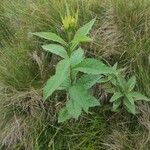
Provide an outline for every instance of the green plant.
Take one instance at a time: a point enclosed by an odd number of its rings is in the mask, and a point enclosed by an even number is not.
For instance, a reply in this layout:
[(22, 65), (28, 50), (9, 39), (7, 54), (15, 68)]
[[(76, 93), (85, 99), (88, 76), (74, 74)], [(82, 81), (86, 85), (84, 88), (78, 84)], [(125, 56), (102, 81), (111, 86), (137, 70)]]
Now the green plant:
[[(99, 101), (93, 96), (89, 93), (89, 89), (96, 83), (107, 82), (111, 81), (117, 91), (114, 94), (110, 100), (110, 102), (113, 102), (113, 110), (115, 111), (122, 103), (121, 99), (123, 99), (123, 103), (126, 107), (127, 110), (133, 114), (135, 114), (135, 107), (134, 100), (147, 100), (149, 99), (141, 94), (136, 92), (132, 92), (136, 82), (135, 77), (132, 77), (128, 82), (122, 77), (117, 69), (117, 63), (112, 67), (108, 67), (102, 62), (96, 59), (90, 58), (85, 58), (84, 54), (84, 50), (78, 45), (83, 42), (88, 42), (92, 40), (87, 36), (95, 21), (95, 18), (82, 27), (73, 35), (71, 31), (66, 31), (68, 36), (68, 42), (64, 41), (61, 37), (53, 33), (49, 32), (40, 32), (34, 33), (34, 35), (53, 41), (60, 44), (51, 44), (41, 46), (45, 50), (58, 55), (63, 58), (56, 66), (56, 71), (55, 75), (50, 78), (45, 85), (43, 94), (45, 100), (56, 90), (65, 90), (67, 94), (67, 99), (65, 107), (60, 110), (58, 119), (60, 123), (71, 118), (78, 118), (82, 111), (88, 112), (89, 108), (100, 105)], [(84, 73), (79, 78), (78, 73), (80, 72)], [(67, 26), (71, 23), (67, 21), (68, 25), (63, 26)]]
[(136, 111), (135, 102), (141, 100), (150, 101), (147, 97), (143, 95), (139, 92), (134, 91), (134, 90), (136, 83), (136, 78), (137, 77), (133, 76), (127, 81), (123, 76), (121, 73), (121, 70), (117, 70), (117, 62), (112, 68), (112, 69), (114, 72), (115, 73), (106, 75), (99, 80), (98, 83), (101, 83), (105, 91), (109, 93), (113, 93), (113, 95), (110, 100), (111, 103), (113, 103), (112, 111), (117, 111), (118, 108), (122, 105), (124, 105), (126, 109), (129, 113), (136, 114)]
[(104, 89), (109, 93), (113, 93), (113, 95), (110, 100), (111, 103), (113, 103), (112, 111), (116, 111), (119, 107), (119, 106), (124, 105), (126, 109), (129, 113), (136, 114), (136, 110), (135, 103), (136, 101), (141, 100), (149, 101), (149, 99), (145, 96), (143, 95), (139, 92), (134, 91), (134, 90), (136, 83), (136, 78), (137, 77), (133, 76), (128, 80), (127, 80), (121, 75), (120, 70), (117, 70), (117, 63), (112, 67), (115, 73), (115, 75), (113, 74), (108, 75), (103, 78), (102, 77), (99, 81), (99, 83), (104, 83), (110, 82), (109, 84), (113, 85), (111, 86), (103, 86), (107, 89)]
[[(34, 33), (34, 35), (53, 41), (58, 43), (60, 44), (52, 44), (44, 45), (41, 47), (45, 50), (55, 54), (58, 55), (64, 59), (57, 64), (56, 68), (56, 72), (55, 75), (50, 78), (47, 82), (44, 88), (44, 93), (43, 93), (45, 101), (55, 90), (65, 90), (67, 93), (67, 98), (66, 107), (62, 108), (59, 114), (59, 122), (61, 122), (72, 117), (77, 119), (83, 110), (87, 112), (90, 107), (92, 107), (100, 105), (99, 101), (94, 97), (90, 94), (88, 90), (101, 78), (101, 74), (106, 74), (114, 72), (111, 68), (106, 66), (105, 64), (98, 60), (91, 58), (85, 58), (84, 54), (84, 50), (78, 45), (82, 42), (88, 42), (92, 40), (87, 36), (95, 21), (95, 19), (93, 19), (78, 30), (75, 34), (76, 35), (69, 35), (68, 42), (64, 41), (61, 37), (53, 33), (47, 32), (42, 32)], [(80, 72), (84, 73), (79, 79), (78, 77), (78, 73)]]
[(139, 100), (143, 100), (148, 101), (150, 100), (145, 96), (143, 95), (139, 92), (134, 91), (134, 88), (136, 84), (136, 80), (135, 76), (133, 76), (127, 81), (121, 76), (117, 76), (116, 86), (116, 90), (112, 97), (111, 96), (110, 102), (113, 102), (113, 111), (116, 111), (117, 108), (123, 103), (123, 104), (128, 112), (134, 114), (136, 113), (135, 102)]

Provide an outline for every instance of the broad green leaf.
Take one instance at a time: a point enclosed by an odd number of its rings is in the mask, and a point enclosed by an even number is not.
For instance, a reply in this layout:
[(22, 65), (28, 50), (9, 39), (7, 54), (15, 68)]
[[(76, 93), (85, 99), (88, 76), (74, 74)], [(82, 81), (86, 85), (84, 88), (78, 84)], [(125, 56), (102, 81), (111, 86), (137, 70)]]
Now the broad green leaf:
[(137, 77), (133, 76), (128, 80), (127, 85), (128, 91), (132, 91), (134, 89), (136, 82), (136, 78)]
[(149, 99), (145, 96), (138, 92), (132, 92), (128, 94), (136, 100), (136, 101), (139, 100), (150, 101), (150, 99)]
[[(91, 107), (100, 106), (100, 103), (94, 96), (90, 95), (89, 98), (90, 96), (89, 103), (90, 108)], [(88, 108), (87, 109), (88, 111)]]
[(96, 19), (92, 19), (91, 21), (80, 28), (79, 28), (75, 34), (75, 35), (72, 41), (70, 42), (72, 43), (71, 50), (72, 50), (81, 42), (88, 42), (92, 40), (90, 38), (86, 36), (88, 34), (92, 27)]
[(73, 51), (79, 44), (80, 43), (91, 42), (92, 40), (92, 39), (86, 36), (82, 36), (80, 37), (79, 37), (75, 39), (74, 38), (71, 42), (71, 51)]
[(79, 64), (84, 58), (84, 51), (80, 46), (76, 51), (72, 52), (71, 56), (70, 60), (71, 58), (71, 66), (73, 67)]
[(79, 85), (75, 85), (75, 86), (70, 87), (69, 92), (71, 100), (75, 103), (76, 103), (76, 105), (78, 108), (78, 110), (82, 109), (86, 112), (88, 112), (88, 109), (91, 107), (100, 105), (98, 101), (92, 96), (88, 93), (88, 92), (83, 86)]
[(42, 38), (56, 42), (57, 42), (63, 45), (66, 45), (66, 43), (61, 37), (54, 33), (50, 32), (36, 32), (32, 34), (35, 35), (41, 38)]
[(125, 98), (123, 101), (123, 102), (126, 107), (128, 112), (131, 113), (135, 115), (136, 111), (135, 104), (131, 103), (132, 100), (134, 103), (134, 100), (129, 99), (131, 100)]
[(115, 94), (111, 97), (110, 102), (114, 102), (115, 101), (123, 96), (123, 94), (119, 92), (115, 92), (117, 93), (113, 93)]
[(132, 96), (129, 95), (131, 94), (127, 94), (126, 97), (130, 103), (134, 105), (134, 100)]
[(83, 36), (79, 38), (75, 41), (72, 42), (75, 43), (79, 43), (82, 42), (80, 43), (84, 42), (82, 43), (87, 42), (91, 42), (93, 40), (91, 38), (86, 36)]
[(56, 69), (56, 74), (48, 80), (43, 90), (43, 94), (45, 101), (64, 81), (66, 76), (67, 75), (70, 64), (70, 61), (67, 59), (63, 59), (65, 60), (60, 61), (57, 66)]
[(82, 37), (88, 34), (94, 24), (94, 23), (96, 19), (92, 19), (91, 21), (83, 26), (79, 29), (78, 30), (75, 35), (74, 38), (75, 39)]
[(74, 66), (74, 70), (76, 70), (84, 73), (93, 74), (106, 74), (113, 73), (113, 70), (105, 65), (105, 64), (98, 60), (92, 58), (89, 58), (85, 59), (79, 64), (75, 67)]
[(121, 104), (122, 101), (119, 99), (113, 102), (112, 112), (113, 110), (115, 112)]
[(68, 112), (67, 108), (65, 107), (63, 108), (59, 111), (58, 118), (58, 122), (60, 122), (58, 123), (63, 122), (71, 118), (71, 116)]
[(63, 83), (59, 86), (57, 90), (66, 90), (67, 91), (71, 85), (70, 77), (68, 77), (70, 76), (66, 77)]
[(60, 45), (56, 44), (46, 44), (48, 45), (43, 45), (42, 48), (47, 51), (55, 54), (60, 56), (64, 58), (67, 58), (68, 56), (68, 55), (64, 47)]
[(82, 107), (80, 107), (78, 103), (76, 101), (72, 100), (68, 100), (67, 104), (66, 102), (66, 107), (70, 115), (71, 116), (76, 119), (78, 119), (78, 118), (82, 112)]
[(126, 81), (123, 77), (119, 75), (118, 77), (117, 75), (117, 83), (119, 86), (120, 87), (125, 91), (126, 89)]
[(99, 81), (99, 79), (103, 76), (99, 75), (85, 74), (86, 75), (82, 75), (80, 79), (79, 77), (79, 81), (78, 79), (77, 84), (83, 85), (85, 89), (89, 89), (90, 88)]

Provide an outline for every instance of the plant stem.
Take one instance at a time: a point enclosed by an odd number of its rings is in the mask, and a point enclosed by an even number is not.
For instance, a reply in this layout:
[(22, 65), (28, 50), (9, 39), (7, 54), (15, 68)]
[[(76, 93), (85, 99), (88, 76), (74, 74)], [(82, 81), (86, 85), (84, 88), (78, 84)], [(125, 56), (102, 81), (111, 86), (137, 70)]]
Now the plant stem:
[[(67, 32), (68, 39), (68, 43), (69, 43), (67, 48), (67, 52), (70, 59), (72, 51), (72, 49), (71, 51), (70, 44), (72, 36), (72, 32), (70, 31)], [(73, 77), (71, 65), (70, 66), (70, 77), (71, 85), (72, 85), (74, 80)]]

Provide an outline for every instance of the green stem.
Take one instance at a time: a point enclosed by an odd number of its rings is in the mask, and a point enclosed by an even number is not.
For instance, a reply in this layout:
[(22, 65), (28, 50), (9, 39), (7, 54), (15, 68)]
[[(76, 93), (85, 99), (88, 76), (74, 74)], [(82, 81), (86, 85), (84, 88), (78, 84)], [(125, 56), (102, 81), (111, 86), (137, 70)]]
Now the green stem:
[(68, 46), (67, 50), (68, 48), (68, 54), (70, 58), (71, 54), (71, 50), (70, 45), (72, 34), (72, 32), (68, 31), (67, 33), (68, 39), (68, 44), (69, 42)]
[[(72, 33), (73, 32), (69, 31), (67, 33), (68, 38), (67, 36), (68, 40), (68, 44), (69, 43), (67, 48), (67, 52), (70, 59), (72, 51), (70, 45), (70, 44), (72, 37)], [(71, 85), (72, 85), (74, 81), (73, 76), (72, 68), (70, 64), (70, 77)]]

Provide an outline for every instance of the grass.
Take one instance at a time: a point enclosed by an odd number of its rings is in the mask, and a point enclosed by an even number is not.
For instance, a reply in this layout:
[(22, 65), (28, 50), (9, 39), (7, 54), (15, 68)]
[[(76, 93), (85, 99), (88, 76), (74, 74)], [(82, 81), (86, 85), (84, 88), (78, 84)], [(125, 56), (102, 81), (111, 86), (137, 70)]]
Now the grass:
[[(100, 108), (95, 108), (91, 110), (89, 114), (83, 114), (78, 121), (71, 120), (63, 124), (57, 124), (57, 114), (64, 101), (63, 92), (61, 96), (56, 92), (47, 102), (43, 103), (41, 91), (44, 83), (54, 71), (54, 66), (59, 58), (41, 51), (40, 45), (46, 41), (32, 37), (31, 32), (40, 31), (52, 31), (63, 36), (61, 20), (60, 14), (65, 16), (66, 8), (65, 0), (35, 0), (25, 1), (8, 0), (6, 1), (2, 0), (0, 7), (0, 149), (5, 150), (25, 150), (29, 149), (34, 150), (99, 150), (148, 150), (150, 146), (150, 130), (149, 125), (150, 117), (149, 105), (139, 103), (138, 108), (141, 113), (134, 117), (121, 110), (117, 113), (110, 112), (110, 105), (107, 103), (108, 99), (107, 94), (100, 90), (95, 94), (99, 95), (105, 105)], [(71, 9), (72, 13), (79, 11), (79, 16), (78, 27), (93, 18), (97, 17), (96, 23), (91, 33), (94, 41), (90, 44), (85, 44), (88, 56), (101, 57), (111, 64), (118, 62), (120, 68), (124, 68), (127, 77), (135, 74), (138, 82), (137, 89), (150, 97), (150, 80), (149, 76), (150, 72), (150, 50), (149, 46), (150, 42), (150, 0), (108, 0), (110, 1), (102, 0), (68, 0), (68, 4)]]

